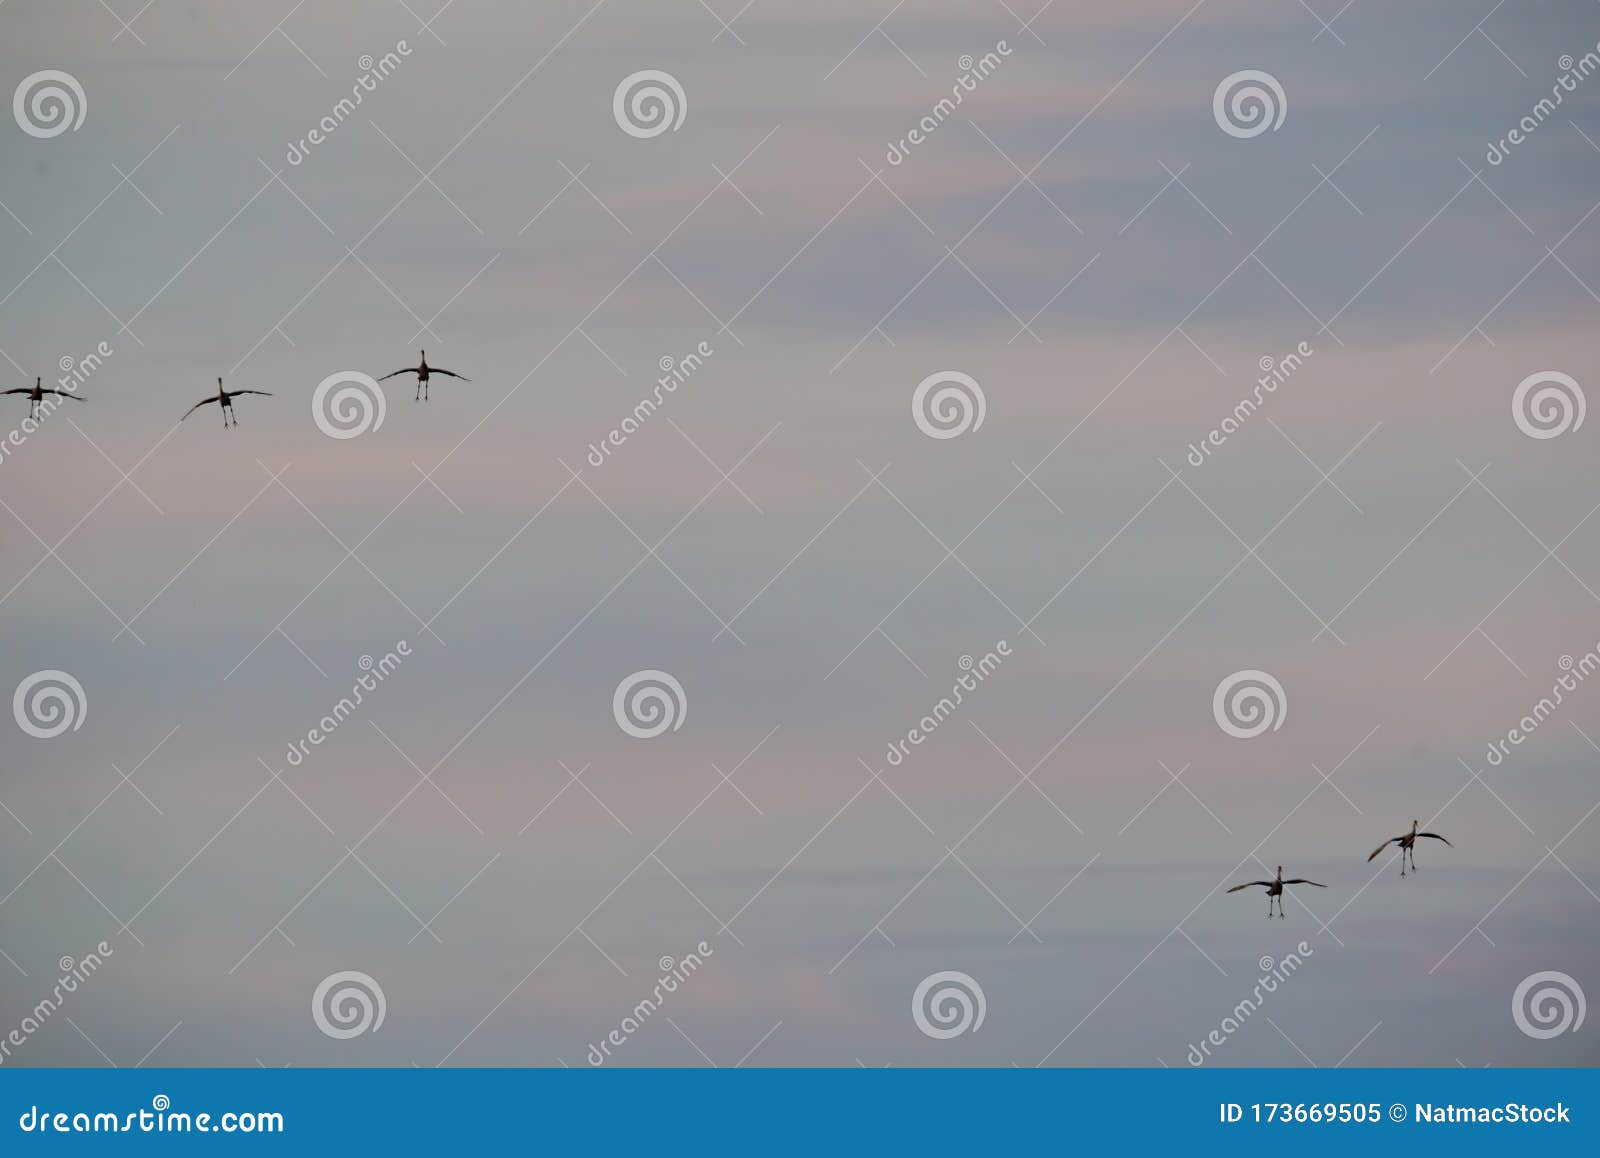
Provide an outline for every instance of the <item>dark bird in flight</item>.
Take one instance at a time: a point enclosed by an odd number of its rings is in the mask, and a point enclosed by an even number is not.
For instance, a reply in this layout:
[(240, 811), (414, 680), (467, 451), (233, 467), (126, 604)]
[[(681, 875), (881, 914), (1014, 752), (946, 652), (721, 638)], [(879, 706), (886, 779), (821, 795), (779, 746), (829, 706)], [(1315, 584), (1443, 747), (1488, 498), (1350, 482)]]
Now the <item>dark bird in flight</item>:
[(30, 417), (36, 420), (39, 416), (39, 409), (45, 395), (54, 395), (64, 398), (71, 398), (78, 401), (86, 400), (72, 393), (52, 388), (42, 388), (42, 378), (36, 378), (36, 385), (31, 388), (19, 388), (0, 391), (3, 395), (27, 395), (30, 401)]
[(1279, 916), (1283, 917), (1282, 897), (1286, 885), (1308, 884), (1317, 887), (1328, 887), (1317, 882), (1302, 878), (1282, 879), (1283, 870), (1281, 864), (1277, 869), (1276, 879), (1251, 881), (1236, 885), (1226, 891), (1231, 893), (1255, 886), (1265, 887), (1269, 898), (1269, 920), (1273, 914), (1273, 905), (1275, 900)]
[(452, 371), (427, 365), (424, 350), (420, 352), (419, 366), (404, 368), (383, 376), (379, 381), (407, 373), (414, 373), (417, 377), (417, 393), (413, 400), (427, 400), (427, 392), (430, 375), (435, 374), (443, 375), (465, 381), (472, 381), (463, 375)]
[(1437, 839), (1449, 846), (1454, 847), (1447, 838), (1435, 833), (1418, 831), (1419, 821), (1414, 818), (1412, 832), (1393, 837), (1385, 841), (1368, 856), (1369, 863), (1386, 848), (1391, 844), (1398, 844), (1402, 853), (1402, 876), (1406, 875), (1406, 859), (1408, 852), (1411, 859), (1411, 867), (1414, 872), (1417, 868), (1414, 857), (1414, 842), (1421, 837)]
[(227, 391), (222, 388), (222, 380), (219, 376), (218, 381), (218, 395), (205, 398), (195, 404), (180, 418), (180, 422), (202, 406), (213, 403), (219, 403), (223, 414), (225, 428), (229, 427), (229, 419), (232, 418), (232, 425), (237, 427), (237, 419), (233, 409), (233, 399), (240, 394), (253, 394), (270, 396), (272, 392), (249, 389)]

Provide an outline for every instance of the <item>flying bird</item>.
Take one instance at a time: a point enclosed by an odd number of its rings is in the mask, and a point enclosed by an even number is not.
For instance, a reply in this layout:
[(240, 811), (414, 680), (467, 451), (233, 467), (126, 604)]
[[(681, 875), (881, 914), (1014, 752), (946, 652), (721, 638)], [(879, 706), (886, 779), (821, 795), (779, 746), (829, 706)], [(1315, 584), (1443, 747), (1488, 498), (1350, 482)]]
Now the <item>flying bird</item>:
[(1228, 889), (1229, 894), (1254, 886), (1261, 886), (1266, 888), (1269, 899), (1269, 920), (1273, 914), (1273, 904), (1275, 899), (1279, 916), (1283, 917), (1282, 897), (1286, 885), (1306, 884), (1318, 887), (1328, 887), (1317, 882), (1302, 878), (1282, 879), (1283, 868), (1280, 864), (1277, 868), (1276, 879), (1245, 882)]
[(233, 418), (232, 425), (237, 427), (237, 419), (233, 409), (233, 399), (240, 394), (253, 394), (270, 396), (272, 392), (250, 389), (227, 391), (223, 389), (221, 376), (218, 380), (218, 394), (201, 400), (194, 405), (180, 418), (180, 422), (202, 406), (213, 403), (219, 403), (223, 414), (225, 428), (229, 427), (229, 418)]
[(0, 391), (3, 395), (27, 395), (30, 401), (30, 418), (37, 420), (41, 403), (46, 394), (54, 395), (64, 398), (70, 398), (81, 402), (86, 400), (73, 393), (52, 388), (42, 388), (42, 378), (36, 377), (36, 385), (31, 388), (19, 388)]
[(407, 373), (414, 373), (417, 377), (417, 393), (413, 400), (427, 400), (427, 392), (430, 375), (435, 374), (443, 375), (465, 381), (472, 381), (463, 375), (452, 371), (427, 365), (424, 350), (420, 352), (419, 366), (403, 368), (383, 376), (379, 381)]
[(1440, 840), (1448, 846), (1454, 847), (1448, 839), (1436, 833), (1418, 831), (1419, 821), (1414, 818), (1412, 832), (1393, 837), (1385, 841), (1368, 856), (1369, 863), (1386, 848), (1391, 844), (1398, 844), (1402, 853), (1402, 876), (1406, 875), (1406, 855), (1410, 854), (1412, 871), (1417, 869), (1414, 857), (1414, 843), (1420, 836)]

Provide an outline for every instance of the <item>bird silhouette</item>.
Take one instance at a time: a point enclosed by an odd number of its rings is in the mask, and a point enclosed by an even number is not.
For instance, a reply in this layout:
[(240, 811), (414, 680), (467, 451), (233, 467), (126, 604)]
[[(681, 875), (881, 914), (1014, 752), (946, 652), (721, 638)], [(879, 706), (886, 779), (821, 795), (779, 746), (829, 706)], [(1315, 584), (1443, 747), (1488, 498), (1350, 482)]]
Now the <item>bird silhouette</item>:
[(417, 392), (413, 400), (427, 400), (427, 392), (430, 375), (437, 374), (451, 377), (464, 381), (472, 380), (456, 372), (428, 365), (425, 356), (425, 350), (421, 350), (419, 366), (403, 368), (383, 376), (379, 381), (407, 373), (414, 373), (417, 377)]
[(30, 401), (30, 418), (37, 420), (41, 403), (46, 393), (64, 398), (70, 398), (81, 402), (86, 400), (73, 393), (52, 388), (42, 388), (42, 378), (36, 377), (35, 387), (10, 389), (0, 392), (5, 395), (27, 395)]
[(1283, 868), (1280, 864), (1277, 868), (1277, 874), (1275, 880), (1260, 880), (1241, 883), (1227, 890), (1230, 894), (1254, 886), (1265, 886), (1269, 899), (1269, 920), (1272, 916), (1275, 899), (1279, 916), (1283, 918), (1282, 896), (1287, 885), (1306, 884), (1324, 888), (1328, 886), (1303, 878), (1282, 879)]
[(223, 414), (225, 430), (229, 425), (229, 419), (232, 418), (232, 425), (237, 427), (237, 419), (233, 409), (233, 398), (242, 394), (253, 394), (270, 396), (272, 392), (250, 389), (227, 391), (222, 388), (222, 378), (218, 377), (218, 394), (201, 400), (194, 405), (180, 418), (180, 422), (202, 406), (213, 403), (219, 403)]
[(1414, 818), (1412, 832), (1393, 837), (1385, 841), (1368, 856), (1369, 863), (1386, 848), (1391, 844), (1398, 844), (1402, 853), (1402, 876), (1406, 875), (1406, 857), (1409, 852), (1413, 872), (1417, 870), (1414, 855), (1414, 848), (1416, 840), (1421, 837), (1437, 839), (1449, 846), (1454, 847), (1447, 838), (1435, 833), (1418, 831), (1419, 821)]

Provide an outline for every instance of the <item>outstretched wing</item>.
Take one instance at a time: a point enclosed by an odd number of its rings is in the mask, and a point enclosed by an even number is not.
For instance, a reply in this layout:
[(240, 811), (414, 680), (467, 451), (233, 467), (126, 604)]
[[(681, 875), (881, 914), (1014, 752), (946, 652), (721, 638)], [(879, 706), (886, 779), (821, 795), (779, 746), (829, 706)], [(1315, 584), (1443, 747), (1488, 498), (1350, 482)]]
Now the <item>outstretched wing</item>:
[(42, 393), (55, 395), (81, 401), (86, 401), (82, 397), (70, 392), (52, 389), (44, 389)]
[(32, 394), (32, 388), (19, 388), (17, 389), (10, 389), (0, 392), (6, 395), (27, 394)]
[(430, 374), (439, 374), (466, 381), (471, 381), (463, 375), (452, 371), (429, 366)]
[(1389, 845), (1401, 839), (1399, 836), (1385, 841), (1369, 855), (1368, 862), (1369, 862), (1382, 852)]
[(1284, 885), (1299, 884), (1308, 884), (1317, 887), (1328, 887), (1320, 883), (1302, 878), (1294, 878), (1283, 881)]
[(235, 395), (240, 394), (251, 394), (271, 396), (271, 392), (252, 389), (240, 389), (228, 392)]
[(1453, 847), (1450, 841), (1438, 834), (1427, 832), (1420, 832), (1416, 835), (1420, 837), (1427, 837), (1440, 840), (1449, 846)]
[(1228, 893), (1233, 893), (1250, 887), (1257, 886), (1270, 887), (1273, 882), (1259, 880), (1242, 883), (1227, 890)]
[(386, 380), (395, 376), (407, 373), (417, 373), (417, 368), (404, 368), (385, 375), (378, 379), (380, 381)]
[(180, 423), (196, 410), (205, 405), (217, 402), (218, 398), (213, 396), (202, 400), (193, 406), (180, 418)]

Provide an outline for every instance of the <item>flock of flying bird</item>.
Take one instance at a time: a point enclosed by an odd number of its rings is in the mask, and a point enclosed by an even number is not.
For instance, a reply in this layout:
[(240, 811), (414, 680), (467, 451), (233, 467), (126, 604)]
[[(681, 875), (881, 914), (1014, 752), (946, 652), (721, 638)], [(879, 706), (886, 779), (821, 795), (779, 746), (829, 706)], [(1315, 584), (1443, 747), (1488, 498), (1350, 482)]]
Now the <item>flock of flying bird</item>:
[[(1274, 902), (1279, 918), (1284, 917), (1282, 899), (1286, 886), (1303, 884), (1326, 888), (1324, 884), (1303, 878), (1283, 879), (1283, 867), (1279, 865), (1275, 879), (1244, 882), (1227, 890), (1231, 893), (1258, 886), (1266, 888), (1269, 899), (1269, 920), (1274, 914)], [(1411, 831), (1385, 840), (1368, 857), (1369, 863), (1392, 844), (1397, 844), (1401, 852), (1401, 877), (1406, 876), (1406, 857), (1410, 856), (1412, 872), (1418, 871), (1414, 856), (1414, 849), (1417, 839), (1425, 837), (1440, 840), (1448, 846), (1454, 847), (1448, 839), (1437, 833), (1418, 831), (1420, 822), (1414, 818)]]
[[(1282, 897), (1288, 885), (1308, 885), (1323, 888), (1328, 886), (1305, 878), (1283, 879), (1283, 867), (1279, 865), (1274, 879), (1244, 882), (1227, 890), (1230, 894), (1252, 887), (1265, 887), (1269, 900), (1268, 919), (1276, 912), (1280, 919), (1284, 917)], [(1411, 831), (1386, 840), (1367, 857), (1369, 863), (1392, 844), (1398, 844), (1401, 854), (1401, 876), (1406, 876), (1406, 860), (1409, 855), (1412, 871), (1416, 871), (1414, 848), (1418, 838), (1438, 839), (1450, 847), (1451, 842), (1440, 834), (1418, 831), (1420, 821), (1414, 819)], [(181, 421), (200, 408), (213, 403), (219, 404), (224, 417), (224, 426), (238, 426), (233, 411), (233, 398), (245, 394), (269, 395), (273, 392), (250, 389), (225, 390), (219, 376), (217, 394), (200, 400), (181, 417)], [(408, 373), (417, 375), (417, 392), (413, 400), (426, 400), (430, 376), (437, 374), (470, 382), (460, 373), (427, 365), (424, 349), (416, 367), (406, 367), (383, 376), (379, 381)], [(81, 401), (85, 400), (74, 393), (43, 387), (39, 378), (34, 387), (0, 391), (7, 395), (28, 395), (35, 418), (44, 395), (49, 394)]]
[[(272, 392), (253, 389), (226, 390), (218, 377), (218, 392), (199, 401), (180, 417), (180, 422), (202, 407), (216, 402), (222, 411), (225, 429), (238, 424), (233, 407), (233, 399), (244, 394), (271, 396)], [(378, 382), (403, 374), (416, 374), (417, 390), (414, 400), (426, 400), (429, 381), (432, 375), (441, 375), (465, 381), (471, 381), (459, 373), (427, 364), (424, 349), (416, 367), (406, 367), (383, 376)], [(87, 400), (74, 392), (42, 387), (42, 378), (36, 378), (35, 386), (0, 391), (3, 395), (26, 395), (30, 402), (30, 416), (36, 420), (46, 394), (83, 402)]]

